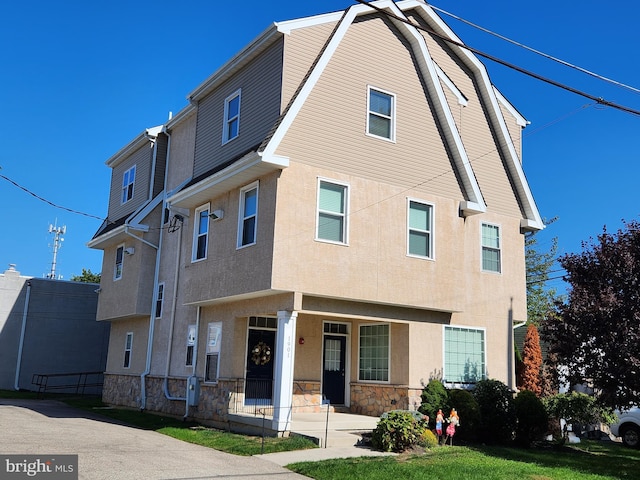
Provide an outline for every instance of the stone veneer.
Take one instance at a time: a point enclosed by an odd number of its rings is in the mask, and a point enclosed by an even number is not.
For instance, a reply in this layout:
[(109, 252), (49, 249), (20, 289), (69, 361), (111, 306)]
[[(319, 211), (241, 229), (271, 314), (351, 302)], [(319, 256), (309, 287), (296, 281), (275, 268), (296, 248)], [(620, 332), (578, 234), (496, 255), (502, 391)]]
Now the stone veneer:
[[(350, 385), (351, 393), (350, 412), (363, 415), (378, 416), (387, 411), (397, 409), (417, 410), (421, 403), (421, 390), (404, 386), (354, 383)], [(227, 423), (229, 414), (240, 413), (251, 407), (244, 406), (244, 379), (220, 379), (217, 384), (209, 384), (201, 383), (198, 405), (189, 407), (188, 416), (199, 421), (215, 424)], [(108, 404), (137, 408), (141, 406), (140, 375), (119, 375), (105, 374), (102, 400)], [(180, 417), (186, 414), (185, 400), (168, 400), (165, 395), (162, 377), (146, 376), (146, 409)], [(294, 380), (293, 401), (294, 412), (307, 413), (318, 413), (324, 411), (320, 381), (300, 381)], [(167, 387), (170, 395), (176, 397), (184, 397), (186, 393), (186, 378), (169, 378)]]
[(421, 403), (421, 389), (410, 388), (406, 386), (401, 386), (374, 384), (366, 384), (356, 383), (351, 385), (351, 399), (350, 412), (358, 414), (372, 416), (379, 416), (388, 411), (397, 409), (410, 410), (417, 410)]

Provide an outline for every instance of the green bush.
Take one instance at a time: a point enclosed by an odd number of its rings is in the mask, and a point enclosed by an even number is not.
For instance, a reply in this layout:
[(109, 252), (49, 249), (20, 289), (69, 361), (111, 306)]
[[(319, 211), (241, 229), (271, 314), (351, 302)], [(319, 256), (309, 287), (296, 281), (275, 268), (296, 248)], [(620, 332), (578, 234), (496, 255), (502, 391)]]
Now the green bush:
[[(480, 413), (478, 404), (472, 393), (466, 390), (457, 389), (449, 390), (449, 402), (452, 408), (455, 408), (460, 418), (460, 424), (456, 429), (455, 437), (463, 441), (475, 441), (478, 437), (477, 431), (480, 420)], [(445, 418), (449, 415), (449, 411), (444, 411)]]
[[(512, 391), (503, 383), (497, 380), (489, 379), (478, 381), (475, 387), (473, 394), (478, 404), (480, 413), (480, 421), (478, 426), (478, 430), (482, 435), (481, 440), (487, 443), (493, 443), (504, 444), (509, 443), (513, 440), (517, 422)], [(460, 422), (465, 422), (462, 418)]]
[(442, 409), (445, 414), (446, 415), (450, 409), (449, 396), (448, 390), (444, 386), (439, 380), (432, 379), (424, 388), (421, 394), (422, 403), (418, 410), (422, 413), (430, 417), (429, 425), (433, 428), (435, 428), (435, 419), (438, 409)]
[(409, 411), (398, 410), (385, 413), (379, 421), (376, 427), (372, 433), (372, 447), (378, 450), (385, 451), (402, 452), (412, 447), (420, 444), (426, 437), (425, 430), (428, 430), (428, 426), (419, 413)]
[(522, 390), (517, 395), (514, 401), (515, 411), (517, 419), (516, 438), (516, 442), (526, 447), (530, 446), (532, 442), (541, 440), (546, 432), (548, 423), (548, 415), (543, 403), (533, 392), (526, 390)]

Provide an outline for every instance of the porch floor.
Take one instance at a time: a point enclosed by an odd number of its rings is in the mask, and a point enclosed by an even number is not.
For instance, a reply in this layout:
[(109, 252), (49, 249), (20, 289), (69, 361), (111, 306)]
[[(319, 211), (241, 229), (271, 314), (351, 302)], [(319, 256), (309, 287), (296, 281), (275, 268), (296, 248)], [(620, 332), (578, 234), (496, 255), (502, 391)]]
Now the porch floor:
[[(321, 447), (355, 446), (361, 438), (360, 432), (371, 432), (376, 426), (379, 418), (348, 413), (342, 413), (330, 411), (328, 415), (324, 412), (318, 413), (292, 413), (291, 427), (288, 429), (292, 435), (301, 435), (312, 439)], [(248, 414), (237, 414), (231, 416), (233, 421), (241, 424), (258, 426), (262, 424), (262, 416), (256, 416)], [(264, 416), (267, 428), (271, 426), (272, 416)]]

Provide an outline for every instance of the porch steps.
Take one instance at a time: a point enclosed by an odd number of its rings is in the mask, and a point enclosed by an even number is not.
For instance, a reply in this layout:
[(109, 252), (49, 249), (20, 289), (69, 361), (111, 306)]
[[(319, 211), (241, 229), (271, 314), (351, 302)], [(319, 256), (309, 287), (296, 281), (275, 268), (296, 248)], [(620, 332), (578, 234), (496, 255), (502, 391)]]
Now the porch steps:
[(293, 415), (290, 434), (304, 436), (313, 440), (321, 447), (343, 447), (356, 445), (362, 438), (361, 434), (371, 432), (376, 426), (379, 418), (346, 413), (330, 412), (327, 418), (327, 414), (307, 413), (299, 413)]

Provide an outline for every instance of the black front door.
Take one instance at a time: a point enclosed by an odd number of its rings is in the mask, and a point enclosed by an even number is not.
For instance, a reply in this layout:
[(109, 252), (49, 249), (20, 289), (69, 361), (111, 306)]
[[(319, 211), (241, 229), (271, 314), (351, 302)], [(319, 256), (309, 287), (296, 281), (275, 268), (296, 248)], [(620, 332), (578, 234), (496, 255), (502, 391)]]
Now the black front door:
[(248, 336), (245, 399), (251, 403), (270, 404), (272, 399), (275, 350), (275, 338), (276, 332), (272, 330), (249, 329)]
[(323, 349), (323, 379), (322, 388), (324, 397), (332, 404), (337, 405), (343, 405), (345, 402), (345, 362), (346, 336), (341, 336), (325, 335)]

